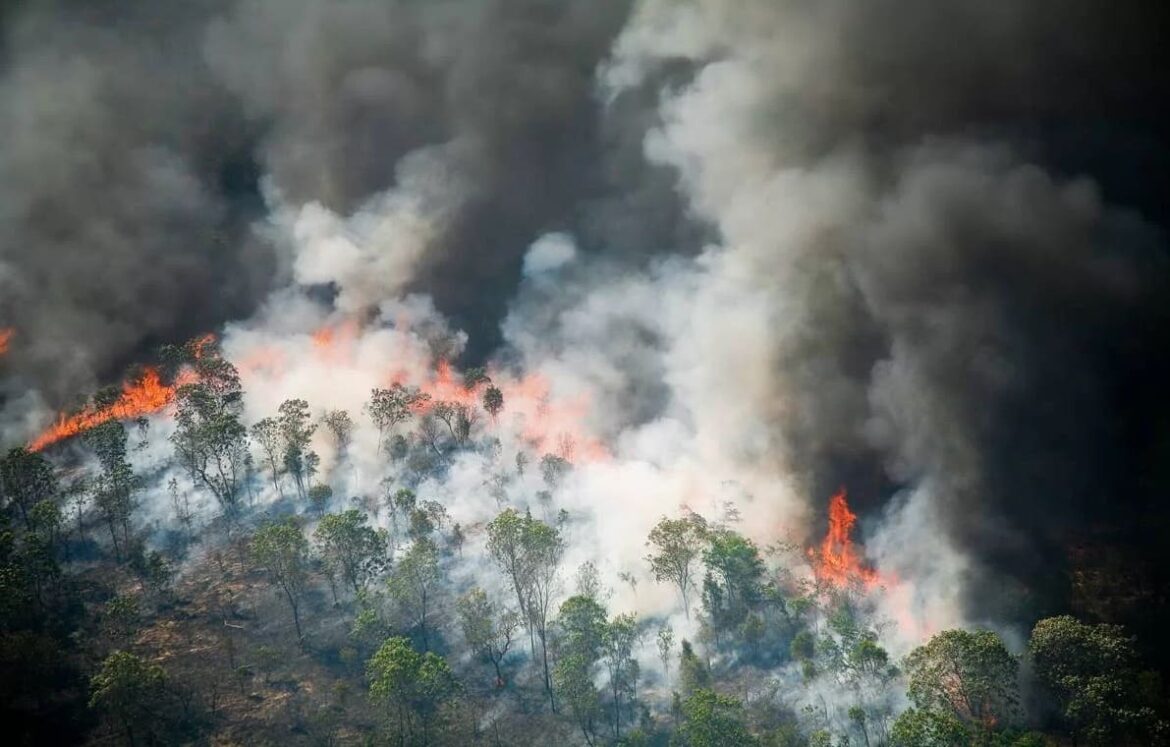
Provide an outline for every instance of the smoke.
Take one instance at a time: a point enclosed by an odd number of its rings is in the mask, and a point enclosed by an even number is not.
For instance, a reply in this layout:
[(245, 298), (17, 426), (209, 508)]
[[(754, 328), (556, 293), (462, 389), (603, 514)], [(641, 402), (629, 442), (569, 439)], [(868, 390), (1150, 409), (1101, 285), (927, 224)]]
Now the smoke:
[[(684, 345), (698, 347), (691, 360), (718, 364), (686, 367), (697, 392), (744, 395), (736, 423), (759, 425), (760, 454), (781, 455), (806, 496), (827, 496), (836, 485), (847, 485), (869, 506), (905, 488), (915, 492), (876, 533), (882, 563), (911, 580), (953, 571), (938, 586), (967, 592), (946, 618), (1006, 619), (1031, 595), (1033, 608), (1050, 602), (1052, 567), (1059, 566), (1069, 529), (1116, 515), (1115, 502), (1149, 463), (1132, 452), (1118, 415), (1133, 406), (1117, 388), (1117, 344), (1151, 350), (1166, 309), (1159, 292), (1165, 269), (1159, 231), (1132, 213), (1109, 207), (1091, 179), (1064, 177), (1058, 166), (1030, 158), (1027, 136), (1046, 119), (1098, 117), (1100, 103), (1064, 93), (1061, 77), (1092, 65), (1105, 100), (1133, 104), (1128, 82), (1111, 77), (1150, 53), (1149, 41), (1115, 60), (1096, 60), (1046, 41), (1052, 19), (1021, 4), (974, 10), (954, 4), (744, 4), (647, 2), (623, 34), (602, 77), (612, 90), (621, 90), (682, 59), (697, 69), (690, 85), (664, 91), (662, 125), (646, 138), (647, 158), (674, 166), (694, 211), (717, 228), (719, 245), (705, 252)], [(1078, 5), (1072, 23), (1101, 21), (1098, 12)], [(1041, 55), (1043, 63), (1018, 66), (1013, 49)], [(920, 550), (942, 536), (948, 545), (926, 557)], [(904, 537), (910, 510), (918, 541)], [(963, 35), (935, 33), (962, 26)], [(956, 553), (962, 562), (937, 562)]]
[[(745, 532), (762, 542), (813, 537), (828, 496), (844, 485), (859, 508), (871, 561), (893, 579), (887, 607), (905, 644), (959, 621), (1008, 624), (1060, 603), (1065, 547), (1090, 526), (1137, 521), (1159, 493), (1168, 419), (1159, 394), (1166, 372), (1165, 168), (1168, 157), (1152, 102), (1165, 92), (1154, 25), (1140, 10), (1070, 3), (712, 1), (570, 2), (519, 0), (417, 2), (225, 0), (190, 4), (28, 5), (6, 15), (0, 130), (0, 274), (0, 326), (16, 329), (5, 361), (6, 421), (26, 426), (43, 398), (57, 404), (154, 344), (213, 327), (244, 379), (248, 420), (271, 415), (283, 398), (306, 398), (317, 413), (345, 408), (361, 423), (344, 461), (321, 428), (313, 442), (339, 503), (408, 483), (409, 464), (387, 468), (373, 429), (359, 414), (372, 388), (405, 381), (458, 399), (457, 385), (434, 373), (436, 359), (485, 364), (507, 401), (500, 421), (475, 426), (499, 441), (495, 451), (461, 455), (415, 486), (469, 526), (482, 525), (505, 500), (543, 514), (570, 511), (570, 565), (593, 560), (611, 577), (640, 567), (646, 533), (659, 517), (687, 508), (716, 517), (735, 504)], [(569, 454), (576, 468), (555, 486), (514, 464), (519, 450)], [(666, 615), (677, 608), (665, 587), (615, 590), (615, 606)]]

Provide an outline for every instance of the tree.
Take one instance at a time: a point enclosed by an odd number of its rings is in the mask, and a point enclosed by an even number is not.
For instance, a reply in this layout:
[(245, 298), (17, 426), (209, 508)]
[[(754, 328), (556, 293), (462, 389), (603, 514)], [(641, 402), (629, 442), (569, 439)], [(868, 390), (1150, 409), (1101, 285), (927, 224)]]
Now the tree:
[(684, 518), (671, 520), (665, 517), (650, 531), (647, 544), (653, 550), (646, 558), (657, 582), (671, 582), (678, 586), (683, 601), (685, 614), (689, 620), (689, 601), (688, 596), (692, 583), (694, 563), (701, 553), (706, 539), (706, 525), (699, 516), (693, 514)]
[(1088, 626), (1069, 616), (1041, 619), (1034, 628), (1029, 645), (1029, 653), (1036, 677), (1056, 697), (1065, 728), (1077, 741), (1092, 745), (1129, 744), (1152, 739), (1156, 730), (1166, 728), (1159, 721), (1155, 707), (1156, 693), (1144, 692), (1143, 679), (1133, 641), (1120, 626), (1101, 624)]
[(268, 524), (257, 529), (252, 538), (252, 553), (257, 562), (263, 566), (271, 584), (283, 592), (292, 612), (298, 639), (303, 645), (303, 636), (299, 614), (300, 602), (307, 584), (309, 566), (308, 543), (298, 525), (290, 518), (286, 522)]
[(392, 431), (395, 426), (409, 419), (415, 410), (420, 408), (429, 400), (429, 396), (413, 388), (408, 388), (397, 382), (387, 389), (377, 388), (372, 390), (370, 399), (364, 409), (378, 429), (379, 437), (378, 443), (380, 448), (384, 445), (385, 436)]
[(242, 388), (237, 369), (214, 351), (208, 350), (206, 344), (191, 343), (200, 347), (191, 349), (191, 364), (198, 378), (177, 388), (176, 430), (171, 438), (180, 461), (194, 482), (212, 493), (227, 516), (233, 516), (237, 513), (240, 494), (246, 477), (247, 431), (240, 419), (242, 411)]
[(586, 594), (577, 594), (561, 604), (555, 623), (558, 660), (554, 669), (554, 681), (562, 702), (582, 733), (588, 744), (594, 744), (597, 739), (597, 723), (602, 717), (601, 696), (594, 683), (596, 670), (602, 656), (606, 630), (606, 610), (594, 597)]
[(551, 454), (545, 454), (540, 461), (540, 467), (543, 480), (550, 489), (555, 488), (571, 470), (572, 466), (568, 459), (562, 456)]
[(726, 746), (747, 747), (758, 744), (757, 740), (746, 728), (742, 704), (734, 698), (721, 695), (705, 687), (694, 692), (682, 703), (682, 722), (671, 741), (672, 747), (722, 747)]
[(674, 632), (672, 627), (665, 623), (659, 630), (656, 637), (656, 643), (659, 656), (663, 666), (663, 673), (664, 679), (669, 679), (670, 661), (674, 643)]
[(950, 713), (909, 708), (898, 716), (890, 730), (890, 742), (893, 747), (967, 747), (975, 742), (976, 736), (966, 724)]
[(564, 551), (564, 542), (558, 530), (527, 514), (521, 515), (513, 509), (506, 509), (487, 525), (489, 553), (512, 584), (517, 597), (519, 607), (528, 622), (530, 633), (535, 632), (540, 641), (545, 685), (551, 708), (556, 711), (548, 653), (548, 618), (553, 598), (558, 588), (557, 582), (560, 561)]
[(328, 485), (318, 483), (314, 485), (309, 489), (308, 494), (309, 503), (312, 510), (319, 516), (323, 514), (333, 496), (333, 489)]
[(399, 562), (390, 580), (389, 586), (391, 594), (399, 603), (413, 626), (417, 626), (420, 630), (424, 651), (429, 650), (428, 619), (441, 579), (437, 549), (431, 540), (423, 538), (415, 541)]
[(699, 690), (709, 687), (711, 682), (711, 674), (707, 667), (694, 652), (692, 644), (684, 638), (681, 643), (679, 670), (679, 680), (680, 690), (684, 696), (689, 696)]
[(109, 528), (116, 557), (121, 558), (123, 549), (128, 549), (130, 542), (130, 518), (135, 507), (134, 494), (140, 486), (140, 480), (134, 473), (127, 459), (126, 434), (124, 426), (116, 419), (99, 424), (82, 435), (84, 442), (93, 450), (101, 468), (101, 472), (92, 483), (95, 504)]
[(368, 525), (366, 515), (354, 508), (339, 514), (330, 514), (323, 517), (314, 533), (314, 539), (330, 573), (341, 578), (357, 595), (369, 581), (385, 570), (389, 563), (387, 552), (387, 539), (384, 533)]
[(475, 655), (491, 664), (494, 668), (496, 687), (502, 687), (505, 682), (502, 671), (502, 664), (513, 642), (516, 631), (520, 624), (520, 615), (514, 611), (504, 608), (500, 609), (490, 600), (483, 589), (474, 587), (457, 601), (457, 610), (464, 638)]
[(280, 423), (274, 418), (268, 417), (259, 421), (252, 426), (251, 433), (253, 438), (261, 447), (264, 453), (264, 460), (271, 472), (273, 484), (279, 496), (283, 498), (283, 491), (280, 485), (281, 465), (283, 461), (283, 450)]
[(760, 583), (763, 575), (764, 565), (758, 549), (753, 543), (732, 530), (720, 529), (708, 534), (709, 543), (702, 556), (708, 571), (704, 579), (704, 604), (717, 629), (739, 624), (745, 617), (749, 608), (759, 600), (761, 592)]
[(639, 667), (632, 654), (641, 636), (636, 616), (631, 613), (617, 616), (605, 626), (602, 638), (602, 655), (609, 677), (609, 688), (612, 696), (613, 730), (614, 740), (620, 740), (621, 736), (623, 697), (627, 697), (627, 703), (632, 703), (635, 696)]
[(915, 707), (921, 710), (951, 715), (963, 722), (977, 726), (987, 731), (1002, 723), (1011, 712), (1017, 700), (1017, 659), (1008, 652), (1001, 639), (991, 631), (949, 630), (938, 634), (925, 644), (913, 650), (904, 662), (908, 680), (908, 695)]
[(99, 672), (91, 678), (89, 707), (103, 712), (120, 726), (130, 746), (136, 744), (136, 735), (145, 735), (148, 742), (153, 740), (152, 732), (157, 716), (155, 708), (162, 694), (166, 679), (165, 674), (161, 667), (146, 662), (137, 656), (117, 650), (105, 659)]
[(482, 404), (485, 411), (488, 412), (494, 422), (498, 417), (499, 413), (504, 409), (504, 399), (502, 391), (497, 386), (488, 386), (484, 391), (482, 398)]
[(354, 424), (352, 418), (346, 410), (330, 410), (323, 415), (322, 420), (332, 436), (339, 454), (345, 454), (351, 442)]
[(370, 696), (373, 701), (391, 708), (395, 719), (399, 745), (430, 745), (430, 727), (439, 708), (459, 691), (459, 685), (445, 659), (431, 652), (420, 654), (412, 649), (407, 638), (394, 637), (387, 639), (367, 663), (367, 675), (370, 685)]
[(51, 464), (42, 454), (18, 447), (10, 450), (4, 457), (0, 457), (0, 496), (10, 504), (17, 507), (26, 527), (29, 528), (29, 512), (33, 506), (54, 496), (57, 491), (57, 483)]
[(316, 425), (312, 423), (307, 401), (301, 399), (292, 399), (282, 402), (278, 409), (278, 421), (283, 444), (283, 468), (293, 476), (299, 497), (306, 498), (306, 475), (315, 466), (316, 456), (308, 449), (310, 440), (316, 429)]

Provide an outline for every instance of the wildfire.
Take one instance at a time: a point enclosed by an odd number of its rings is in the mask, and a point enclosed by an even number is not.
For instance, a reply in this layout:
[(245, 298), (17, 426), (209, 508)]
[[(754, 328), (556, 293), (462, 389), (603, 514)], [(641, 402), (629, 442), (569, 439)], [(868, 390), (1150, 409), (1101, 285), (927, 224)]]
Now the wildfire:
[(14, 330), (11, 328), (0, 328), (0, 356), (4, 355), (8, 352), (9, 344), (14, 334)]
[(195, 375), (185, 370), (172, 385), (163, 384), (155, 368), (147, 368), (138, 380), (123, 383), (122, 392), (116, 401), (105, 407), (88, 407), (68, 417), (62, 414), (57, 421), (30, 443), (28, 448), (33, 451), (39, 451), (61, 441), (75, 436), (111, 420), (129, 420), (160, 411), (172, 402), (178, 389), (185, 384), (193, 382)]
[[(487, 386), (496, 386), (502, 391), (505, 405), (505, 418), (517, 425), (520, 435), (532, 448), (545, 453), (552, 453), (574, 463), (605, 460), (610, 454), (603, 443), (587, 433), (584, 424), (588, 411), (588, 400), (584, 396), (573, 398), (553, 398), (548, 380), (539, 374), (529, 374), (517, 379), (494, 369), (488, 372), (490, 383), (485, 380), (467, 388), (446, 360), (440, 360), (431, 376), (419, 385), (419, 391), (430, 398), (416, 409), (422, 414), (439, 402), (450, 402), (470, 407), (477, 407)], [(405, 373), (400, 371), (390, 378), (393, 382), (405, 383)]]
[(829, 510), (829, 527), (825, 537), (818, 548), (810, 548), (808, 554), (813, 565), (814, 575), (818, 580), (838, 588), (848, 588), (858, 586), (872, 588), (882, 582), (876, 570), (864, 567), (852, 540), (852, 533), (858, 516), (850, 510), (846, 498), (846, 493), (843, 489), (830, 499)]

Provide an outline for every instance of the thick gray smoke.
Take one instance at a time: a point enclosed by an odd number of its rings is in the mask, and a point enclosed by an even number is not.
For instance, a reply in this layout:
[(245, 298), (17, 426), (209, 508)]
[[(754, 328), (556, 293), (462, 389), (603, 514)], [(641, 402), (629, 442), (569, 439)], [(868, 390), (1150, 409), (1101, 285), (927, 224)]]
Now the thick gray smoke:
[[(0, 324), (17, 330), (5, 368), (10, 395), (34, 388), (55, 401), (154, 343), (227, 322), (224, 349), (252, 378), (248, 415), (264, 416), (285, 396), (353, 410), (396, 360), (419, 376), (436, 338), (408, 330), (452, 326), (445, 349), (515, 375), (539, 374), (557, 397), (588, 399), (587, 425), (614, 458), (563, 485), (558, 500), (596, 515), (580, 546), (636, 563), (647, 527), (658, 515), (738, 499), (760, 540), (815, 534), (825, 500), (844, 485), (861, 508), (872, 561), (905, 581), (897, 602), (937, 625), (964, 619), (1005, 621), (1060, 597), (1063, 548), (1085, 526), (1134, 518), (1165, 483), (1166, 406), (1151, 404), (1167, 371), (1164, 204), (1168, 153), (1152, 101), (1165, 92), (1154, 22), (1143, 9), (1076, 2), (614, 0), (375, 1), (229, 0), (199, 3), (25, 4), (5, 15), (0, 132)], [(310, 354), (313, 328), (355, 318), (379, 322), (356, 333), (344, 363)], [(287, 363), (276, 376), (242, 365), (276, 350)], [(622, 523), (602, 510), (643, 501)]]

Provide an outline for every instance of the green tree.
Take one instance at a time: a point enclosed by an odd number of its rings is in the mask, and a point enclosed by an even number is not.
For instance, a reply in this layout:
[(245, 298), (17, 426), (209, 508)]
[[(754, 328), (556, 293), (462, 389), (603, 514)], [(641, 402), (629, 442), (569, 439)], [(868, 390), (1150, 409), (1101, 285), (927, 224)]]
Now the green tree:
[(530, 634), (534, 632), (540, 641), (545, 689), (554, 713), (556, 708), (548, 651), (548, 623), (552, 601), (558, 589), (559, 566), (564, 550), (564, 540), (557, 529), (527, 514), (520, 514), (513, 509), (506, 509), (487, 525), (489, 553), (511, 583), (517, 596), (518, 604), (528, 623)]
[(260, 445), (263, 452), (263, 460), (270, 470), (274, 487), (280, 497), (284, 497), (279, 478), (282, 472), (283, 452), (282, 440), (279, 422), (274, 418), (268, 417), (259, 421), (252, 426), (251, 432), (253, 440)]
[(692, 644), (684, 638), (681, 643), (679, 670), (679, 683), (682, 694), (687, 697), (700, 690), (710, 687), (711, 681), (711, 675), (707, 666), (694, 652)]
[(308, 403), (302, 399), (291, 399), (282, 402), (278, 409), (278, 420), (283, 447), (282, 462), (285, 471), (292, 475), (299, 496), (304, 500), (307, 496), (306, 486), (308, 474), (315, 464), (316, 456), (308, 447), (317, 426), (311, 420)]
[(498, 607), (489, 598), (483, 589), (475, 586), (457, 601), (457, 610), (463, 635), (469, 647), (476, 656), (492, 665), (495, 673), (497, 687), (502, 687), (505, 683), (501, 664), (511, 648), (516, 632), (520, 625), (520, 616), (515, 611)]
[(689, 620), (689, 594), (693, 581), (694, 566), (704, 547), (707, 533), (705, 522), (696, 515), (692, 514), (684, 518), (671, 520), (665, 517), (651, 530), (647, 544), (653, 551), (646, 557), (656, 581), (673, 583), (678, 586), (684, 606), (684, 612)]
[(502, 391), (497, 386), (488, 386), (484, 391), (482, 397), (482, 404), (484, 409), (492, 417), (493, 421), (497, 419), (499, 414), (504, 409), (504, 399)]
[(911, 708), (900, 714), (893, 724), (890, 731), (890, 742), (893, 747), (968, 747), (976, 742), (977, 736), (968, 725), (951, 713)]
[(428, 624), (429, 616), (434, 606), (441, 580), (438, 551), (433, 542), (424, 538), (415, 541), (398, 563), (390, 579), (389, 588), (392, 596), (398, 603), (412, 625), (419, 628), (424, 650), (429, 650), (430, 645)]
[(906, 659), (904, 668), (908, 678), (908, 696), (916, 708), (925, 711), (950, 715), (967, 724), (971, 724), (988, 731), (1003, 723), (1013, 712), (1017, 699), (1017, 659), (1008, 652), (1001, 639), (991, 631), (948, 630), (936, 635), (925, 644), (913, 650)]
[(758, 740), (747, 730), (742, 704), (734, 698), (721, 695), (709, 689), (698, 689), (682, 703), (682, 722), (671, 740), (671, 747), (747, 747), (758, 744)]
[(406, 387), (396, 382), (389, 389), (377, 388), (372, 390), (370, 400), (365, 406), (365, 411), (378, 429), (380, 449), (384, 446), (386, 436), (390, 434), (395, 426), (408, 420), (416, 410), (424, 406), (429, 399), (428, 395), (421, 393), (416, 389)]
[(138, 598), (130, 595), (118, 595), (109, 600), (105, 606), (102, 615), (102, 628), (109, 637), (120, 642), (129, 637), (137, 629), (141, 622), (141, 612)]
[(42, 454), (22, 448), (13, 448), (4, 456), (0, 458), (0, 498), (17, 507), (25, 526), (29, 528), (30, 520), (29, 513), (33, 506), (56, 495), (57, 491), (57, 484), (52, 466)]
[(242, 411), (242, 388), (237, 369), (205, 344), (199, 344), (198, 349), (192, 349), (191, 364), (197, 376), (196, 381), (179, 386), (176, 396), (176, 429), (171, 438), (180, 461), (194, 482), (212, 493), (227, 516), (236, 515), (247, 472), (247, 431), (240, 419)]
[(588, 744), (595, 744), (598, 740), (598, 726), (603, 723), (601, 695), (595, 684), (597, 670), (602, 656), (606, 630), (606, 610), (591, 594), (576, 594), (561, 604), (554, 624), (557, 661), (553, 671), (553, 680), (562, 704), (577, 726)]
[(109, 529), (116, 557), (121, 558), (128, 549), (131, 539), (130, 521), (135, 505), (135, 494), (141, 485), (141, 480), (135, 475), (127, 458), (127, 435), (123, 424), (115, 419), (100, 424), (89, 430), (83, 436), (83, 440), (93, 451), (102, 470), (92, 482), (94, 502)]
[(750, 541), (732, 530), (720, 529), (708, 534), (709, 545), (703, 552), (703, 561), (708, 570), (704, 580), (704, 605), (717, 629), (736, 625), (742, 622), (751, 606), (758, 602), (761, 596), (761, 582), (765, 568), (758, 548)]
[(340, 455), (346, 454), (352, 440), (352, 434), (354, 423), (347, 410), (330, 410), (323, 415), (322, 421), (332, 436), (336, 447)]
[(314, 540), (331, 574), (342, 579), (357, 595), (370, 580), (384, 571), (388, 565), (387, 540), (385, 534), (369, 525), (366, 515), (354, 508), (338, 514), (329, 514), (323, 517), (314, 533)]
[(669, 676), (671, 654), (673, 649), (674, 641), (674, 629), (668, 624), (664, 624), (658, 631), (656, 638), (656, 643), (659, 656), (663, 666), (663, 672), (664, 680), (668, 680)]
[(1155, 707), (1157, 693), (1150, 692), (1147, 683), (1153, 678), (1141, 670), (1133, 642), (1120, 626), (1101, 624), (1088, 626), (1069, 616), (1042, 619), (1034, 627), (1029, 645), (1029, 654), (1037, 680), (1052, 692), (1059, 704), (1066, 731), (1080, 743), (1099, 745), (1153, 743), (1155, 734), (1166, 730), (1166, 725), (1160, 722)]
[(141, 736), (148, 742), (154, 741), (154, 729), (157, 722), (157, 706), (163, 694), (166, 681), (165, 673), (160, 666), (151, 664), (132, 654), (116, 650), (103, 661), (100, 671), (91, 678), (89, 707), (104, 713), (120, 727), (129, 745), (135, 745)]
[(633, 655), (633, 651), (639, 640), (641, 632), (635, 614), (623, 614), (615, 617), (604, 628), (602, 639), (602, 658), (608, 674), (614, 739), (620, 741), (623, 718), (623, 697), (632, 718), (634, 709), (632, 705), (636, 696), (639, 666)]
[(301, 600), (308, 582), (309, 568), (309, 545), (300, 528), (293, 519), (284, 522), (267, 524), (257, 529), (252, 538), (251, 549), (256, 562), (263, 566), (271, 584), (283, 592), (292, 612), (298, 639), (303, 644), (303, 635), (299, 613)]
[(440, 707), (458, 692), (459, 685), (445, 659), (431, 652), (421, 654), (412, 649), (407, 638), (394, 637), (385, 641), (367, 664), (367, 677), (370, 684), (371, 700), (392, 709), (399, 745), (430, 745), (430, 728)]
[(312, 510), (315, 514), (319, 516), (323, 515), (333, 495), (333, 489), (328, 485), (319, 483), (314, 485), (309, 489), (308, 494), (309, 503)]

